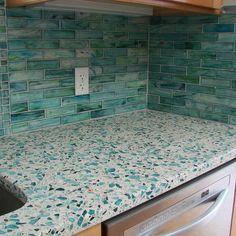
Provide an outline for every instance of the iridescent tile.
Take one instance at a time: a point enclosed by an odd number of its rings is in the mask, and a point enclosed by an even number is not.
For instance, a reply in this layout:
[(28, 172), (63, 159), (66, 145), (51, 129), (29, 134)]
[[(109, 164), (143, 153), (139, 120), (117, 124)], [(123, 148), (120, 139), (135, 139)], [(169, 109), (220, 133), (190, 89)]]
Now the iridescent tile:
[(28, 112), (22, 113), (12, 114), (11, 117), (11, 121), (14, 123), (20, 122), (33, 120), (43, 118), (44, 116), (44, 111), (36, 111), (32, 112)]
[(73, 123), (81, 121), (90, 119), (91, 117), (91, 116), (90, 112), (83, 112), (83, 113), (71, 115), (65, 116), (61, 118), (61, 123), (64, 124)]
[(58, 98), (54, 99), (48, 99), (38, 100), (30, 101), (29, 104), (29, 109), (31, 110), (48, 109), (46, 108), (59, 107), (61, 104), (60, 99), (56, 99)]

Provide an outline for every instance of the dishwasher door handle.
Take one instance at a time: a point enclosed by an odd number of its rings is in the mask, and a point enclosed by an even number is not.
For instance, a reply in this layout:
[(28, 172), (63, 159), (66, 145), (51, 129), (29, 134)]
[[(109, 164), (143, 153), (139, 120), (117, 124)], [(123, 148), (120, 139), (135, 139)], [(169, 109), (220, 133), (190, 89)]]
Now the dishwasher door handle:
[(196, 226), (200, 224), (214, 216), (214, 215), (220, 207), (224, 201), (226, 196), (228, 192), (228, 189), (225, 189), (219, 194), (215, 200), (215, 203), (204, 213), (188, 224), (181, 227), (171, 232), (162, 233), (161, 235), (164, 236), (173, 236), (180, 235), (186, 231), (191, 229)]

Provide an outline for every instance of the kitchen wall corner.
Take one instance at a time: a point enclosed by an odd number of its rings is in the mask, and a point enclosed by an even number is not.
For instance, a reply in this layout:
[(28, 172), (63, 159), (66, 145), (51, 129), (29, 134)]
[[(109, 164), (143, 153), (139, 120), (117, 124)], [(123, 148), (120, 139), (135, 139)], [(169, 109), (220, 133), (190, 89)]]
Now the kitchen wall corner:
[[(0, 19), (1, 28), (0, 37), (1, 59), (0, 94), (0, 136), (87, 120), (146, 108), (218, 121), (236, 125), (236, 35), (235, 30), (236, 14), (225, 14), (218, 16), (133, 17), (80, 12), (25, 8), (5, 9), (4, 1), (0, 0)], [(90, 67), (90, 95), (74, 96), (74, 67)]]
[(168, 112), (196, 117), (223, 122), (225, 123), (236, 124), (236, 53), (235, 49), (236, 37), (235, 28), (236, 14), (223, 14), (219, 16), (165, 17), (152, 17), (150, 29), (150, 54), (149, 81), (148, 108)]

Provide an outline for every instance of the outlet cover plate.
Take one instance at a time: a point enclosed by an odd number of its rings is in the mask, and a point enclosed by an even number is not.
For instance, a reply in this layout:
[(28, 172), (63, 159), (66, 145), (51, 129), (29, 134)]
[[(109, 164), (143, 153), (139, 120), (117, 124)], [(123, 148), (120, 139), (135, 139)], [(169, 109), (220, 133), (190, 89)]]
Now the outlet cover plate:
[(76, 96), (81, 95), (89, 94), (89, 68), (87, 67), (82, 67), (78, 68), (75, 68), (75, 94)]

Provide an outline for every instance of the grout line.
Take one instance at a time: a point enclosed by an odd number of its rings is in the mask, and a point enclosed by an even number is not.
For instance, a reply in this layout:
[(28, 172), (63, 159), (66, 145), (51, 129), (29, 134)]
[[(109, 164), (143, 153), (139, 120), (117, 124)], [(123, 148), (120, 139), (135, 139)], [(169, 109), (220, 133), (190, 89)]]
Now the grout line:
[(148, 52), (147, 58), (148, 56), (147, 67), (147, 80), (146, 95), (146, 109), (148, 109), (148, 102), (149, 86), (149, 78), (150, 70), (149, 72), (150, 68), (150, 19), (149, 17), (148, 30), (148, 45), (147, 52), (148, 50), (147, 54)]
[[(8, 84), (7, 88), (8, 92), (8, 97), (9, 101), (7, 105), (8, 107), (8, 112), (10, 116), (11, 117), (12, 112), (11, 111), (11, 107), (10, 90), (9, 72), (8, 65), (9, 67), (9, 55), (8, 57), (9, 51), (8, 35), (7, 18), (7, 13), (6, 2), (5, 0), (4, 9), (4, 16), (6, 32), (5, 34), (6, 36), (6, 55), (7, 65), (7, 69), (6, 73), (8, 77), (7, 84)], [(3, 120), (3, 127), (5, 136), (8, 135), (10, 135), (12, 133), (11, 130), (11, 118), (9, 118), (8, 120)], [(5, 127), (4, 122), (6, 125), (6, 122), (9, 122), (9, 126), (7, 127)], [(5, 97), (4, 97), (5, 100), (7, 98)], [(3, 109), (3, 105), (2, 103), (2, 107)], [(4, 111), (3, 114), (4, 116)], [(3, 99), (3, 97), (1, 98)]]

